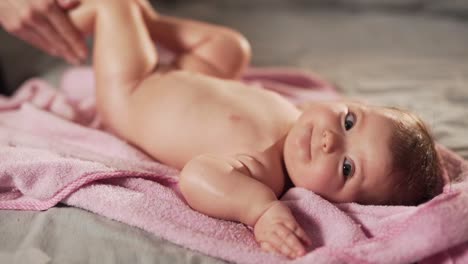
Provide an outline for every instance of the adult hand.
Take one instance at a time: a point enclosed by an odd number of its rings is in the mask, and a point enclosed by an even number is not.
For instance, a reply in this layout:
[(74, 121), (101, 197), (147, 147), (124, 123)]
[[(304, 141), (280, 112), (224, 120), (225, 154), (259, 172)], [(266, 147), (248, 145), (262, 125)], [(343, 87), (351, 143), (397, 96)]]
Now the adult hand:
[(65, 11), (74, 7), (79, 4), (79, 0), (60, 1), (60, 5), (54, 0), (0, 0), (0, 23), (5, 30), (14, 35), (51, 55), (61, 57), (70, 63), (77, 64), (86, 59), (88, 53), (84, 38), (76, 27), (72, 24)]

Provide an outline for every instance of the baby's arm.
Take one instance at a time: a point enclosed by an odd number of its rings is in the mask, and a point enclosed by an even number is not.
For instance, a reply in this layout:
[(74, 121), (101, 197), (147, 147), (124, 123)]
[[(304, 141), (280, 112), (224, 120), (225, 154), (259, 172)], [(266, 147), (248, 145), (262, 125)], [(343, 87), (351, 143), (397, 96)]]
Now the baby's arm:
[(245, 165), (236, 159), (222, 158), (206, 155), (202, 155), (189, 162), (181, 172), (179, 185), (182, 193), (191, 207), (213, 217), (241, 222), (253, 227), (256, 239), (264, 250), (280, 253), (292, 258), (300, 256), (306, 252), (303, 244), (310, 244), (310, 240), (296, 221), (289, 208), (279, 201), (271, 188), (253, 178)]

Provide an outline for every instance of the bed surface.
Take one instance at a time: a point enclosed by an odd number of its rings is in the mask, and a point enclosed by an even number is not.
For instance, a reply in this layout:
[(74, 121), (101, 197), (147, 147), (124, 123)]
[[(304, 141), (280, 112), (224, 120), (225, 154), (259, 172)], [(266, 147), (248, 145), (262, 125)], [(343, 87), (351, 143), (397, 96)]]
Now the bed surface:
[[(293, 66), (307, 69), (318, 73), (336, 84), (344, 95), (375, 104), (397, 106), (409, 109), (419, 114), (432, 128), (433, 133), (439, 142), (468, 159), (468, 8), (468, 1), (350, 1), (290, 1), (270, 0), (246, 1), (199, 0), (190, 2), (164, 1), (156, 5), (162, 13), (180, 15), (219, 23), (233, 27), (245, 34), (252, 44), (254, 66)], [(140, 230), (80, 209), (62, 206), (43, 212), (0, 211), (0, 263), (9, 263), (15, 257), (30, 263), (220, 263), (223, 261), (185, 249)], [(0, 32), (0, 60), (3, 65), (7, 82), (13, 87), (30, 75), (40, 75), (56, 83), (60, 74), (65, 67), (63, 63), (39, 54)]]

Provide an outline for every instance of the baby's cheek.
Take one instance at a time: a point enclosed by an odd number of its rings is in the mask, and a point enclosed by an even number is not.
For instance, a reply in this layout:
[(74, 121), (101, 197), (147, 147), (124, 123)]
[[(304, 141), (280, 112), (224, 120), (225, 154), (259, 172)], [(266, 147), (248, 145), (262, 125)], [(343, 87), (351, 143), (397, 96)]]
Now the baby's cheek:
[(320, 194), (329, 194), (338, 190), (340, 182), (339, 174), (337, 174), (338, 170), (334, 163), (325, 160), (321, 160), (323, 161), (318, 162), (311, 168), (310, 175), (310, 179), (308, 183), (308, 189)]

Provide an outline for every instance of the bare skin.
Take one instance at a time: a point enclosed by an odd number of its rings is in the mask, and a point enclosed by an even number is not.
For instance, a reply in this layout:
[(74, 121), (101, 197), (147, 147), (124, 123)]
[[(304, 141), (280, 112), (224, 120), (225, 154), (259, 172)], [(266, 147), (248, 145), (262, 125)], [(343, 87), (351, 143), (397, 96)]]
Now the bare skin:
[(49, 54), (49, 55), (62, 57), (70, 63), (77, 64), (86, 59), (87, 55), (87, 50), (85, 41), (78, 31), (70, 21), (63, 9), (71, 8), (78, 3), (75, 1), (70, 1), (59, 3), (55, 0), (4, 0), (0, 2), (0, 25), (8, 32)]
[[(278, 198), (284, 193), (289, 177), (296, 186), (310, 189), (333, 201), (340, 202), (371, 199), (371, 190), (383, 180), (371, 175), (384, 175), (387, 168), (387, 133), (376, 133), (376, 128), (385, 128), (389, 119), (385, 114), (368, 107), (341, 102), (311, 105), (303, 112), (275, 93), (252, 88), (236, 81), (248, 63), (250, 51), (247, 41), (238, 33), (226, 28), (188, 20), (157, 15), (143, 0), (87, 0), (70, 14), (75, 25), (86, 33), (95, 32), (94, 59), (97, 106), (105, 124), (123, 138), (142, 149), (158, 160), (181, 170), (179, 183), (182, 194), (192, 208), (213, 217), (241, 222), (254, 227), (255, 237), (263, 249), (293, 258), (304, 255), (311, 242), (290, 211)], [(155, 41), (178, 53), (175, 62), (167, 67), (158, 67), (158, 54), (154, 47)], [(349, 184), (338, 185), (336, 178), (343, 179), (343, 169), (345, 157), (353, 161), (352, 176), (347, 175)], [(361, 157), (372, 158), (373, 166), (364, 165), (367, 177), (363, 177), (362, 169), (356, 165), (365, 163)], [(361, 137), (369, 137), (364, 146), (352, 143)], [(347, 116), (352, 108), (356, 118), (351, 122)], [(317, 168), (313, 172), (317, 177), (306, 175), (308, 168)], [(360, 125), (359, 120), (365, 116), (368, 124)], [(306, 159), (302, 154), (307, 148), (311, 150)], [(387, 193), (384, 185), (381, 193)], [(306, 180), (309, 176), (317, 180)]]

